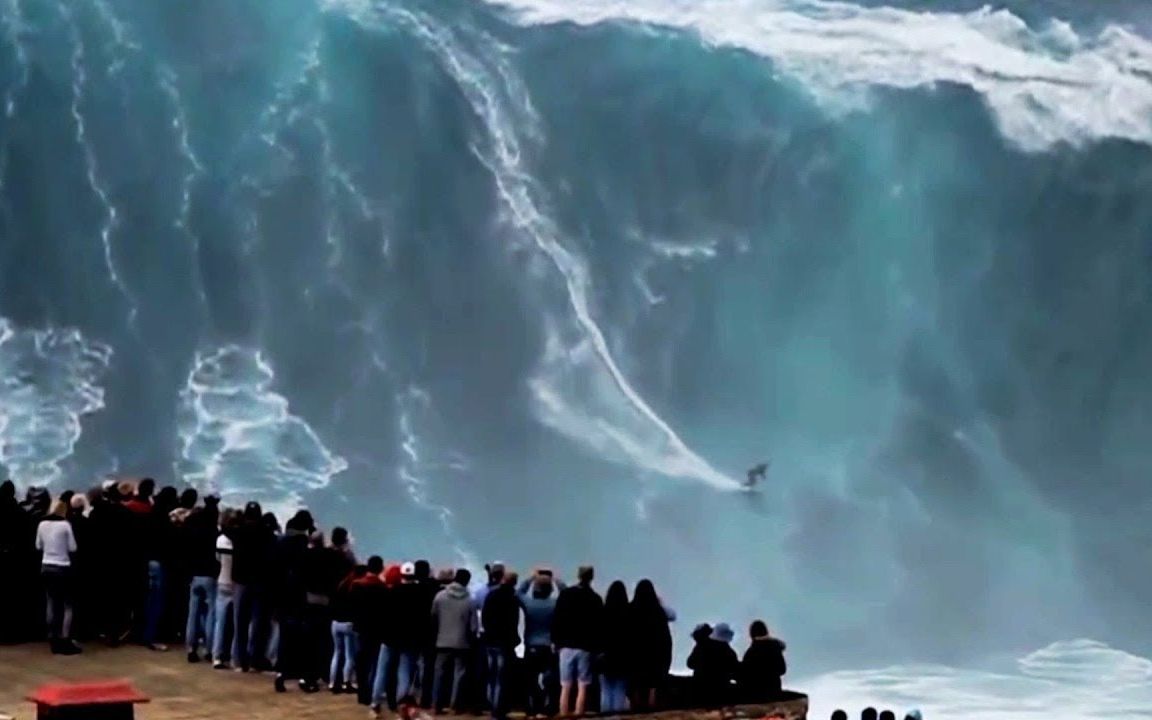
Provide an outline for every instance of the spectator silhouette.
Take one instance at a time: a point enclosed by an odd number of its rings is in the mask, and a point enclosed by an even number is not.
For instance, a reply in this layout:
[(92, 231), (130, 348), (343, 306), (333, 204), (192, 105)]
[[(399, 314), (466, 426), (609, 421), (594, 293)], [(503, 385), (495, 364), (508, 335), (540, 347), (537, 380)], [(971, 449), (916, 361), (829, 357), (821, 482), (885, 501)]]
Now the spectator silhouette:
[(650, 580), (644, 579), (637, 584), (630, 607), (629, 616), (633, 654), (630, 665), (631, 673), (630, 680), (633, 698), (632, 709), (638, 712), (649, 710), (657, 705), (657, 694), (667, 678), (672, 662), (672, 637), (669, 623), (675, 620), (675, 613), (663, 604)]
[(751, 624), (749, 632), (751, 643), (743, 658), (740, 674), (740, 694), (744, 701), (754, 703), (771, 701), (779, 697), (782, 691), (782, 676), (786, 674), (787, 668), (784, 653), (786, 646), (784, 642), (771, 636), (765, 623), (758, 620)]
[(556, 656), (553, 648), (552, 631), (558, 592), (563, 590), (564, 584), (554, 578), (551, 570), (537, 569), (530, 578), (525, 579), (518, 589), (525, 616), (524, 624), (525, 666), (528, 684), (527, 709), (529, 717), (550, 715), (556, 698)]
[(630, 605), (626, 587), (622, 581), (614, 581), (605, 593), (601, 647), (596, 662), (600, 675), (600, 714), (618, 714), (629, 710), (627, 677), (635, 638), (630, 627)]
[(875, 708), (867, 707), (862, 711), (861, 716), (861, 720), (878, 720), (878, 712)]
[(433, 707), (438, 715), (447, 707), (453, 715), (461, 710), (462, 691), (468, 667), (468, 656), (476, 634), (477, 618), (468, 587), (471, 581), (471, 573), (464, 568), (456, 572), (453, 581), (435, 597), (431, 611), (433, 630), (437, 652), (433, 693)]
[(688, 660), (688, 667), (693, 670), (697, 697), (703, 707), (716, 707), (730, 704), (732, 700), (732, 682), (736, 677), (739, 667), (739, 659), (730, 644), (734, 637), (734, 633), (726, 623), (718, 623), (708, 638), (698, 642)]
[(501, 720), (506, 717), (509, 709), (509, 672), (516, 648), (520, 643), (519, 629), (522, 605), (516, 590), (518, 579), (516, 573), (509, 572), (504, 575), (501, 585), (488, 593), (482, 612), (482, 619), (485, 629), (484, 640), (488, 661), (488, 698), (493, 717)]
[(559, 651), (561, 689), (560, 700), (560, 715), (570, 713), (572, 689), (576, 686), (575, 713), (579, 717), (586, 711), (587, 692), (593, 681), (592, 657), (600, 649), (601, 639), (599, 632), (602, 626), (603, 600), (592, 586), (595, 575), (594, 567), (586, 566), (579, 569), (577, 575), (578, 583), (562, 591), (558, 599), (553, 628), (553, 640)]

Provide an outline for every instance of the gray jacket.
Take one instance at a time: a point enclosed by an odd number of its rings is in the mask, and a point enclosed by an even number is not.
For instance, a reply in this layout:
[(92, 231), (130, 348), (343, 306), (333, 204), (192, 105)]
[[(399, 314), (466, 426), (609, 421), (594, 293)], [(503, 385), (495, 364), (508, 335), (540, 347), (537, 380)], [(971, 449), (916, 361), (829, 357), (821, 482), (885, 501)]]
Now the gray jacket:
[(471, 595), (465, 587), (457, 583), (452, 583), (436, 595), (432, 607), (432, 619), (435, 633), (437, 649), (465, 650), (470, 648), (477, 631), (477, 620)]

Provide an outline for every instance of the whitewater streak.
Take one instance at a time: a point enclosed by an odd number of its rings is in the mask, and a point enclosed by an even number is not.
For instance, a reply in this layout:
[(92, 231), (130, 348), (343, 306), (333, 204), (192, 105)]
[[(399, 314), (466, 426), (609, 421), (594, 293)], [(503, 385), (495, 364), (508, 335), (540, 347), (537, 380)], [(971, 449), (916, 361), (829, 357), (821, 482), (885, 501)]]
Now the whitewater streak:
[(421, 450), (421, 442), (417, 433), (417, 417), (431, 412), (431, 396), (418, 386), (411, 386), (396, 397), (399, 410), (399, 428), (401, 436), (402, 459), (397, 470), (398, 477), (413, 504), (435, 516), (459, 563), (479, 576), (482, 566), (477, 557), (467, 546), (457, 531), (454, 514), (448, 507), (433, 500), (429, 494), (424, 476), (428, 469), (446, 469), (456, 471), (465, 471), (468, 467), (460, 462), (431, 465)]
[(106, 269), (110, 280), (129, 305), (128, 326), (134, 329), (138, 308), (135, 299), (120, 275), (115, 262), (112, 240), (119, 224), (118, 212), (111, 200), (107, 189), (101, 180), (96, 152), (89, 140), (83, 109), (87, 91), (88, 71), (86, 64), (86, 51), (80, 27), (71, 9), (65, 4), (61, 4), (59, 9), (62, 18), (67, 26), (73, 47), (71, 57), (72, 80), (71, 91), (72, 95), (71, 112), (75, 127), (75, 141), (81, 150), (85, 163), (87, 180), (91, 191), (100, 205), (104, 216), (99, 232), (102, 244)]
[(809, 714), (813, 718), (828, 718), (836, 708), (855, 710), (868, 706), (884, 708), (896, 705), (902, 712), (916, 707), (932, 720), (1045, 720), (1056, 717), (1126, 720), (1147, 717), (1147, 709), (1152, 706), (1152, 660), (1130, 654), (1086, 638), (1055, 643), (1017, 660), (1014, 668), (997, 672), (979, 671), (935, 665), (905, 665), (872, 670), (836, 672), (804, 680), (797, 685), (809, 693), (812, 703)]
[(288, 399), (272, 390), (276, 372), (258, 350), (228, 344), (208, 352), (198, 354), (180, 396), (179, 431), (182, 455), (174, 471), (191, 485), (220, 494), (225, 504), (236, 506), (254, 498), (283, 519), (304, 505), (304, 494), (326, 487), (334, 476), (348, 468), (347, 461), (329, 451), (307, 422), (290, 412)]
[(21, 487), (50, 485), (61, 477), (61, 463), (71, 457), (82, 432), (82, 418), (102, 410), (106, 399), (100, 380), (108, 368), (113, 355), (112, 347), (86, 339), (79, 331), (72, 329), (29, 330), (17, 328), (0, 316), (0, 464)]
[[(483, 59), (468, 52), (452, 30), (415, 11), (357, 0), (327, 0), (327, 5), (345, 12), (356, 21), (375, 29), (390, 21), (410, 30), (438, 60), (455, 81), (488, 133), (488, 154), (474, 147), (477, 157), (491, 172), (499, 195), (515, 227), (526, 234), (563, 277), (570, 308), (586, 343), (624, 401), (658, 436), (655, 445), (644, 430), (635, 435), (596, 417), (580, 417), (564, 402), (553, 383), (538, 377), (531, 383), (546, 423), (603, 453), (608, 443), (633, 463), (666, 476), (697, 480), (721, 490), (735, 490), (741, 486), (697, 455), (645, 401), (622, 373), (592, 312), (589, 297), (592, 282), (586, 264), (564, 246), (554, 222), (540, 208), (535, 198), (540, 192), (523, 161), (524, 153), (514, 128), (517, 120), (527, 127), (526, 134), (538, 138), (543, 134), (528, 95), (502, 56), (508, 50), (486, 35), (477, 41), (493, 54)], [(550, 328), (544, 365), (553, 364), (573, 351), (562, 351), (555, 329)], [(513, 110), (506, 106), (502, 94), (512, 101)]]
[(798, 80), (831, 108), (852, 109), (867, 99), (860, 91), (872, 87), (911, 89), (951, 83), (969, 87), (981, 95), (994, 114), (1004, 135), (1024, 151), (1042, 151), (1062, 142), (1077, 145), (1104, 137), (1152, 143), (1152, 42), (1123, 27), (1111, 25), (1089, 38), (1058, 19), (1037, 30), (1009, 11), (985, 8), (969, 13), (920, 11), (819, 0), (482, 0), (494, 6), (510, 9), (515, 20), (528, 25), (571, 22), (583, 25), (626, 22), (692, 32), (711, 45), (745, 50), (771, 60), (775, 66)]

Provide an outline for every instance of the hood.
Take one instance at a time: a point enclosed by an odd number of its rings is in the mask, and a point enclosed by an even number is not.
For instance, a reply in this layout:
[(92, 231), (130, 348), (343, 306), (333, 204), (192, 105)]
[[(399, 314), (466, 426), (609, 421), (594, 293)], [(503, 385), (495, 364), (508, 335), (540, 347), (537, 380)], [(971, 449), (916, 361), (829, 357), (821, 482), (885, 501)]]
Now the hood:
[(445, 587), (444, 591), (449, 598), (456, 600), (471, 599), (471, 595), (467, 588), (460, 584), (454, 582)]
[(773, 646), (782, 652), (787, 648), (786, 642), (778, 638), (772, 637), (765, 638), (760, 638), (755, 641), (757, 643), (762, 643), (769, 646)]
[(389, 565), (386, 569), (384, 575), (384, 583), (390, 587), (398, 586), (401, 583), (402, 577), (401, 567), (398, 565)]

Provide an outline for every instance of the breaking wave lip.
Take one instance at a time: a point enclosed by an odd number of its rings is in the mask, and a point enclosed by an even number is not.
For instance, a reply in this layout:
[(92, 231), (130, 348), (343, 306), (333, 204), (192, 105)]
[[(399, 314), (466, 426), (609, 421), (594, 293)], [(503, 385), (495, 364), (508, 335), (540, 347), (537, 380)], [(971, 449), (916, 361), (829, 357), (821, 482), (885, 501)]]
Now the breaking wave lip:
[(71, 456), (82, 433), (82, 419), (105, 408), (105, 395), (99, 380), (110, 365), (113, 355), (112, 347), (85, 338), (77, 329), (28, 330), (17, 328), (0, 316), (0, 462), (19, 486), (48, 485), (60, 479), (61, 473), (60, 463)]
[(709, 45), (743, 49), (772, 60), (776, 68), (804, 83), (815, 96), (837, 110), (859, 108), (866, 100), (868, 87), (912, 89), (952, 82), (978, 91), (992, 111), (1004, 136), (1025, 151), (1042, 151), (1062, 142), (1077, 145), (1107, 137), (1152, 144), (1152, 42), (1124, 27), (1111, 24), (1092, 37), (1055, 18), (1042, 28), (1033, 28), (1010, 11), (985, 8), (972, 12), (934, 12), (815, 0), (481, 0), (509, 11), (515, 20), (526, 25), (569, 23), (588, 25), (622, 21), (693, 32)]
[(1063, 717), (1133, 720), (1147, 717), (1152, 703), (1152, 660), (1120, 651), (1093, 640), (1079, 639), (1055, 643), (1017, 660), (1018, 673), (979, 671), (932, 665), (909, 665), (862, 671), (834, 672), (796, 683), (811, 695), (811, 717), (828, 717), (835, 708), (843, 708), (851, 714), (866, 706), (900, 708), (899, 717), (906, 709), (919, 708), (931, 720), (1018, 720)]
[[(455, 81), (487, 133), (486, 147), (473, 146), (475, 154), (491, 173), (509, 221), (559, 273), (564, 283), (571, 314), (574, 341), (558, 351), (561, 340), (551, 320), (546, 321), (548, 337), (542, 371), (530, 382), (542, 422), (616, 461), (627, 461), (666, 476), (697, 480), (719, 489), (734, 490), (740, 486), (691, 450), (667, 423), (645, 402), (621, 371), (592, 312), (590, 299), (591, 277), (585, 262), (562, 244), (559, 230), (537, 202), (539, 190), (524, 163), (517, 124), (530, 139), (543, 135), (529, 97), (503, 56), (508, 51), (491, 37), (480, 38), (490, 56), (472, 55), (460, 42), (453, 31), (412, 10), (354, 0), (327, 0), (327, 7), (344, 12), (354, 20), (374, 29), (386, 22), (406, 28), (434, 55)], [(568, 388), (578, 393), (593, 387), (611, 390), (610, 397), (600, 401), (601, 406), (611, 409), (616, 423), (607, 422), (603, 416), (577, 407), (577, 401), (562, 396), (559, 383), (578, 373), (587, 373), (583, 387)]]
[(290, 412), (288, 399), (272, 390), (275, 371), (260, 351), (231, 344), (197, 355), (180, 396), (178, 426), (180, 457), (176, 464), (176, 474), (190, 484), (219, 494), (225, 504), (237, 505), (255, 499), (282, 518), (304, 505), (304, 494), (328, 486), (333, 477), (349, 467), (345, 459), (330, 452), (308, 423)]

